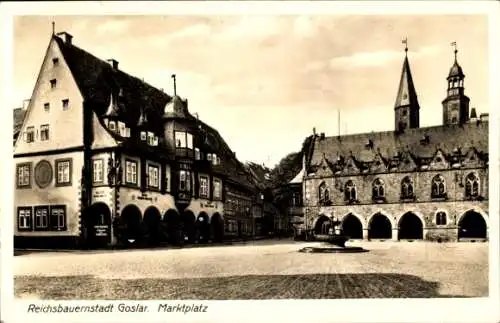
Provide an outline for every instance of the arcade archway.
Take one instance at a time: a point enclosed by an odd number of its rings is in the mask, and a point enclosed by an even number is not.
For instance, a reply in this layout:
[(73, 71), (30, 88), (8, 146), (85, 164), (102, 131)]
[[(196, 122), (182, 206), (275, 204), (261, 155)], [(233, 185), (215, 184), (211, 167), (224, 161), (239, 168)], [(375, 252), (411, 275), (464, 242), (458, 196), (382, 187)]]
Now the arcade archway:
[(182, 222), (182, 230), (183, 234), (182, 238), (183, 238), (185, 243), (192, 243), (195, 241), (196, 235), (196, 231), (195, 216), (193, 212), (188, 210), (187, 210), (183, 212), (181, 220)]
[(220, 242), (223, 240), (224, 234), (224, 222), (220, 214), (218, 213), (214, 213), (216, 214), (213, 214), (210, 220), (210, 225), (212, 233), (213, 239), (216, 242)]
[(331, 227), (331, 219), (324, 215), (321, 215), (316, 222), (314, 229), (314, 233), (317, 235), (325, 235), (329, 234), (329, 230)]
[(148, 244), (154, 246), (158, 245), (160, 242), (160, 232), (161, 214), (157, 208), (153, 206), (149, 206), (145, 211), (143, 220), (145, 228), (147, 233), (148, 239)]
[(458, 226), (458, 239), (487, 239), (487, 225), (485, 220), (481, 214), (476, 211), (470, 210), (463, 215), (459, 221)]
[(363, 237), (363, 230), (361, 221), (354, 215), (353, 214), (349, 214), (343, 219), (342, 224), (343, 233), (351, 239), (362, 239)]
[(82, 232), (85, 244), (87, 248), (97, 248), (104, 247), (111, 242), (111, 212), (109, 208), (105, 203), (100, 202), (91, 205), (85, 209), (82, 215)]
[(198, 215), (196, 222), (197, 230), (197, 234), (199, 241), (204, 243), (208, 242), (208, 241), (210, 237), (210, 229), (209, 218), (207, 214), (208, 213), (202, 212)]
[(133, 205), (127, 205), (121, 212), (119, 224), (119, 232), (120, 240), (126, 245), (136, 245), (140, 243), (143, 236), (142, 219), (141, 211), (137, 206)]
[(388, 217), (380, 213), (375, 213), (377, 214), (373, 215), (369, 224), (369, 230), (368, 235), (369, 239), (392, 239), (392, 228), (391, 223)]
[(180, 243), (181, 239), (181, 225), (180, 216), (177, 211), (173, 209), (169, 209), (164, 215), (163, 222), (166, 226), (166, 231), (167, 241), (171, 244), (176, 245)]
[(400, 240), (404, 239), (411, 240), (419, 240), (423, 239), (423, 224), (421, 220), (418, 216), (411, 212), (406, 212), (401, 218), (399, 222), (398, 239)]

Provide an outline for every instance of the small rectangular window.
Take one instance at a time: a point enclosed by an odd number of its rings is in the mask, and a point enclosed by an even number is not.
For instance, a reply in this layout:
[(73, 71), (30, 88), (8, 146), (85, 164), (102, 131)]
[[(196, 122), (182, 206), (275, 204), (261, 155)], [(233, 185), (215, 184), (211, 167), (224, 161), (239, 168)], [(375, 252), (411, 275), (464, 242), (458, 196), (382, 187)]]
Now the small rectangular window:
[(34, 126), (30, 126), (26, 128), (25, 137), (25, 141), (28, 143), (34, 142), (34, 134), (35, 136), (34, 130)]
[(52, 61), (54, 66), (57, 66), (59, 63), (59, 59), (57, 58), (53, 58)]
[(69, 107), (69, 99), (65, 99), (63, 100), (62, 101), (62, 106), (63, 110), (67, 110)]
[(104, 163), (102, 159), (95, 159), (97, 160), (93, 160), (93, 182), (96, 183), (102, 183), (104, 180)]
[(116, 125), (115, 121), (109, 121), (108, 127), (110, 131), (116, 131)]
[(55, 79), (51, 79), (53, 80), (50, 80), (51, 89), (55, 89), (57, 85), (57, 80)]
[(67, 224), (66, 226), (67, 221), (66, 214), (66, 206), (62, 205), (60, 206), (52, 206), (51, 209), (51, 213), (50, 224), (51, 230), (58, 231), (65, 231), (67, 228)]
[(30, 207), (18, 207), (17, 211), (18, 219), (18, 230), (21, 231), (31, 231), (32, 227), (32, 208)]
[(71, 185), (72, 165), (71, 159), (62, 159), (60, 160), (56, 160), (56, 186), (67, 186)]
[(128, 185), (129, 184), (137, 185), (138, 181), (137, 176), (137, 162), (129, 160), (126, 161), (125, 169), (126, 168), (125, 177), (125, 181)]
[(200, 150), (199, 148), (195, 148), (195, 160), (200, 160)]
[(214, 180), (213, 183), (213, 198), (218, 200), (221, 199), (221, 184), (220, 180)]
[(42, 141), (46, 141), (49, 140), (49, 125), (47, 124), (43, 125), (41, 125), (40, 130), (40, 138)]
[(148, 181), (148, 187), (153, 188), (159, 188), (159, 167), (151, 165), (148, 165), (148, 178), (147, 183)]
[(26, 163), (22, 164), (18, 164), (16, 174), (17, 172), (17, 188), (30, 188), (31, 186), (31, 163)]
[(47, 206), (37, 206), (39, 207), (35, 207), (35, 230), (43, 230), (47, 229), (49, 225), (48, 208)]
[(199, 193), (200, 197), (204, 197), (207, 198), (208, 196), (209, 189), (208, 184), (208, 178), (203, 176), (200, 176), (199, 181)]
[(44, 109), (45, 111), (49, 111), (50, 109), (50, 103), (44, 103)]

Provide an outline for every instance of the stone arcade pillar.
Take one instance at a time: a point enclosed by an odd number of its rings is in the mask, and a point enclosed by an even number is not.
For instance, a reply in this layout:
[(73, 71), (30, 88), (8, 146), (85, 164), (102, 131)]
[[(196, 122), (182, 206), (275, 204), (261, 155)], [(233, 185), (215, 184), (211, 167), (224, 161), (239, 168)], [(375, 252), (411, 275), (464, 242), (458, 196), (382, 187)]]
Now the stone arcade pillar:
[(369, 240), (369, 229), (367, 228), (363, 228), (362, 234), (364, 235), (362, 237), (364, 241), (365, 241)]
[(392, 228), (392, 241), (398, 241), (398, 238), (399, 228), (395, 227), (397, 228)]

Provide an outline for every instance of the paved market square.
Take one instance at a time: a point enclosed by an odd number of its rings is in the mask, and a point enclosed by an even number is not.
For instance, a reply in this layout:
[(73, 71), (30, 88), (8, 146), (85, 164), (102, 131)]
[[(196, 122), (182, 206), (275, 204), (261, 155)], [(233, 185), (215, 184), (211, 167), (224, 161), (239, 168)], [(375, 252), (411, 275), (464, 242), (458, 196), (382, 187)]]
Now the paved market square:
[(395, 242), (390, 241), (382, 242), (350, 241), (349, 246), (360, 246), (370, 251), (365, 253), (343, 254), (310, 254), (296, 252), (302, 247), (315, 245), (320, 243), (307, 243), (288, 240), (268, 240), (234, 244), (229, 246), (215, 246), (172, 249), (99, 251), (28, 252), (15, 256), (13, 262), (16, 297), (27, 299), (133, 299), (139, 300), (164, 299), (204, 299), (209, 300), (242, 299), (378, 298), (488, 297), (488, 242), (464, 243)]

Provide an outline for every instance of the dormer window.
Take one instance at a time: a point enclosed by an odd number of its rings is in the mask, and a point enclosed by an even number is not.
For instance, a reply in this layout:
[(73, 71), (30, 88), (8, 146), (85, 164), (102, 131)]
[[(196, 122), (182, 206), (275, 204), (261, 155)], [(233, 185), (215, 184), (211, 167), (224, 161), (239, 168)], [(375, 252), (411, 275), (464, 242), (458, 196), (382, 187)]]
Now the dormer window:
[(147, 134), (147, 141), (148, 145), (153, 146), (154, 146), (154, 141), (155, 137), (153, 133), (148, 131)]
[(213, 165), (217, 165), (218, 158), (216, 154), (213, 154), (212, 157), (212, 161)]
[(195, 148), (195, 160), (200, 160), (201, 158), (200, 150), (199, 148)]
[(116, 122), (114, 121), (109, 121), (108, 126), (109, 130), (114, 132), (115, 130), (116, 132)]
[(52, 60), (53, 64), (53, 66), (58, 66), (59, 64), (59, 58), (55, 57), (57, 58), (53, 58)]
[(50, 79), (50, 83), (51, 89), (55, 89), (57, 85), (57, 81), (56, 79), (52, 79), (51, 81)]
[(212, 154), (208, 153), (207, 155), (207, 159), (208, 161), (212, 161)]
[(146, 141), (147, 139), (147, 135), (146, 131), (141, 131), (140, 134), (140, 140), (142, 141)]

